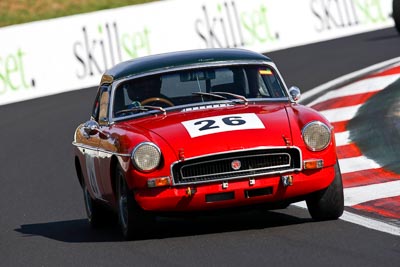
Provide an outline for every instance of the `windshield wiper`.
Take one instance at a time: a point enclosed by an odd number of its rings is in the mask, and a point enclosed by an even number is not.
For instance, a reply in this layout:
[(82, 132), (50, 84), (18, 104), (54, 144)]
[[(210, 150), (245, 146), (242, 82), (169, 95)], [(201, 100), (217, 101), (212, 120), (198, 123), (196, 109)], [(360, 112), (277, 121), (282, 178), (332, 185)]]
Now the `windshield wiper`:
[(227, 92), (213, 92), (214, 95), (225, 95), (230, 96), (243, 101), (246, 106), (248, 103), (248, 99), (245, 97), (241, 95), (231, 93)]
[(223, 96), (221, 96), (217, 94), (213, 93), (199, 92), (194, 92), (191, 94), (196, 95), (205, 96), (217, 98), (217, 99), (221, 99), (226, 100), (227, 98)]
[[(245, 105), (249, 104), (248, 103), (248, 99), (245, 97), (244, 96), (231, 93), (227, 92), (214, 92), (210, 93), (202, 92), (194, 92), (191, 94), (203, 96), (208, 96), (220, 99), (227, 100), (227, 97), (223, 96), (224, 95), (233, 97), (240, 100), (244, 102)], [(236, 100), (235, 102), (237, 103)]]
[(116, 112), (115, 115), (118, 115), (123, 113), (132, 112), (146, 112), (150, 110), (156, 110), (161, 111), (164, 115), (166, 114), (166, 110), (164, 108), (156, 106), (134, 106), (134, 107), (122, 110)]

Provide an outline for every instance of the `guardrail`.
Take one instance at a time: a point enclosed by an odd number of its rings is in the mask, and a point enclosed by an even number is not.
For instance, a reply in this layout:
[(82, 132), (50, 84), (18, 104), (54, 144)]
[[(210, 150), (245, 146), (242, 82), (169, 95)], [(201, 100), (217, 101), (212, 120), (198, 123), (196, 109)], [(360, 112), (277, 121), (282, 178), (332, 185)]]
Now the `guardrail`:
[(72, 16), (37, 22), (0, 28), (0, 105), (97, 85), (103, 72), (118, 62), (142, 56), (172, 51), (216, 47), (239, 47), (261, 52), (267, 52), (394, 26), (391, 0), (243, 0), (190, 0), (169, 0)]

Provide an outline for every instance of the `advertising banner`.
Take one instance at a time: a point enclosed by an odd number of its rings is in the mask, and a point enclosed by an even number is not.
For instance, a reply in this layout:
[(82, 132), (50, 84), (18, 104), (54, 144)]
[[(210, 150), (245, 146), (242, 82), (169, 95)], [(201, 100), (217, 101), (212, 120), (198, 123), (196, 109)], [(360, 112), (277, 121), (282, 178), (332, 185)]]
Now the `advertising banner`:
[(393, 27), (391, 0), (200, 0), (169, 0), (102, 11), (13, 26), (0, 28), (0, 105), (97, 85), (103, 72), (119, 62), (143, 56), (173, 51), (205, 48), (230, 47), (244, 48), (263, 53), (389, 27)]

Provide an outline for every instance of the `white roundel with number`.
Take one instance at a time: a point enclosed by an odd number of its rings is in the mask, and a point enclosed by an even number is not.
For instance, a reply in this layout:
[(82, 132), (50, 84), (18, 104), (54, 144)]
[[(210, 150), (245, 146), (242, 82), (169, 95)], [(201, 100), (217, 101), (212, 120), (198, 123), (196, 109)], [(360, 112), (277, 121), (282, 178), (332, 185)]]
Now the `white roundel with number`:
[(257, 115), (253, 113), (245, 113), (243, 114), (237, 114), (217, 116), (209, 117), (198, 119), (186, 121), (182, 122), (183, 126), (185, 127), (189, 134), (192, 138), (210, 134), (237, 130), (254, 129), (263, 129), (266, 127), (264, 125)]

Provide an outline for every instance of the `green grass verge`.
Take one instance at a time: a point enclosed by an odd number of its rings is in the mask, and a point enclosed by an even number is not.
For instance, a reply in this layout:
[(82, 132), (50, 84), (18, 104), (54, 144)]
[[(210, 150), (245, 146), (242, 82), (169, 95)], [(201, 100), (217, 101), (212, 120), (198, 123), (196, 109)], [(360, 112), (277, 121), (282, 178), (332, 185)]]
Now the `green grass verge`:
[(154, 2), (156, 0), (0, 0), (0, 27), (16, 24), (65, 16), (82, 13), (125, 6), (150, 2)]

